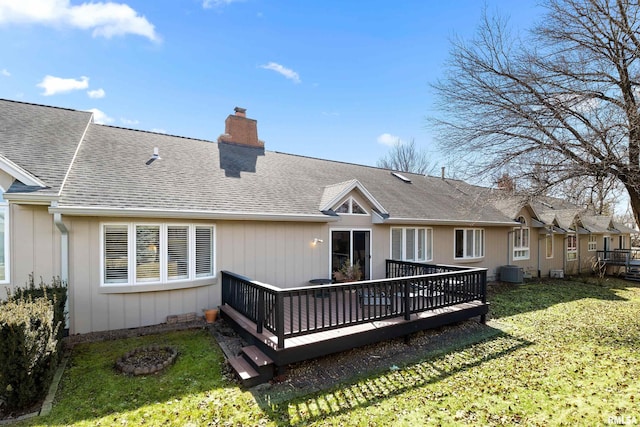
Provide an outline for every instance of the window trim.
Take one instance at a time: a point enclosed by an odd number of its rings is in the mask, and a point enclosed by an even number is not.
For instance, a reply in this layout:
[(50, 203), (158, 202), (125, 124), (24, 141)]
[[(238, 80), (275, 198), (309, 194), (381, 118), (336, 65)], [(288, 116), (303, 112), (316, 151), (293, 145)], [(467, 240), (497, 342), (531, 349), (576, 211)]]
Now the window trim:
[[(137, 222), (133, 221), (127, 222), (114, 222), (100, 222), (100, 284), (101, 292), (134, 292), (176, 289), (207, 285), (217, 278), (216, 263), (216, 229), (215, 224), (205, 223), (197, 223)], [(125, 226), (127, 231), (127, 282), (121, 283), (106, 283), (105, 256), (106, 245), (105, 240), (105, 228), (111, 226)], [(139, 226), (159, 226), (159, 249), (158, 260), (160, 271), (159, 280), (139, 281), (137, 277), (136, 231)], [(188, 227), (188, 273), (187, 278), (170, 279), (168, 269), (168, 231), (169, 227)], [(196, 272), (196, 227), (211, 228), (211, 262), (212, 270), (211, 275), (197, 277)]]
[[(371, 214), (363, 207), (362, 203), (358, 202), (353, 196), (349, 196), (337, 204), (336, 211), (335, 212), (339, 215), (347, 215), (364, 216)], [(365, 213), (353, 213), (353, 203), (356, 203)], [(337, 209), (346, 203), (348, 203), (349, 208), (347, 212), (338, 212)]]
[[(429, 227), (390, 227), (390, 250), (389, 254), (391, 259), (395, 259), (393, 256), (393, 230), (401, 230), (402, 232), (400, 250), (401, 248), (401, 257), (398, 261), (415, 262), (426, 262), (433, 261), (433, 228)], [(415, 256), (414, 259), (406, 259), (407, 230), (414, 230), (414, 256), (419, 253), (418, 241), (419, 243), (419, 230), (424, 230), (425, 238), (424, 259), (419, 259)]]
[[(512, 232), (513, 233), (512, 246), (512, 259), (515, 261), (522, 260), (526, 260), (530, 259), (530, 239), (531, 235), (530, 230), (528, 226), (526, 226), (526, 221), (524, 217), (519, 217), (517, 221), (524, 225), (519, 227), (515, 227)], [(516, 246), (516, 242), (519, 236), (520, 246)], [(522, 245), (525, 240), (524, 235), (526, 234), (526, 246)]]
[(587, 250), (590, 252), (598, 251), (597, 250), (597, 235), (593, 234), (589, 234), (587, 246)]
[[(481, 259), (485, 257), (486, 234), (484, 228), (454, 228), (453, 245), (453, 256), (455, 260), (477, 260)], [(462, 244), (463, 248), (463, 256), (459, 258), (456, 254), (456, 242), (457, 240), (456, 235), (458, 231), (462, 231), (463, 235), (463, 240)], [(467, 245), (468, 247), (467, 236), (469, 231), (473, 231), (472, 233), (473, 237), (473, 241), (471, 247), (473, 248), (474, 252), (472, 256), (470, 256), (466, 253)], [(480, 247), (480, 254), (476, 254), (475, 250), (477, 246), (476, 241), (476, 236), (479, 231), (482, 238), (482, 243)]]
[[(566, 257), (567, 261), (573, 261), (577, 260), (577, 248), (578, 250), (577, 234), (568, 234), (567, 236), (566, 247)], [(574, 243), (571, 247), (569, 244), (570, 240), (574, 240)]]
[[(546, 234), (545, 239), (545, 258), (548, 259), (553, 259), (554, 257), (555, 244), (554, 243), (554, 235), (552, 234)], [(549, 257), (547, 250), (547, 246), (548, 242), (551, 242), (551, 254)]]

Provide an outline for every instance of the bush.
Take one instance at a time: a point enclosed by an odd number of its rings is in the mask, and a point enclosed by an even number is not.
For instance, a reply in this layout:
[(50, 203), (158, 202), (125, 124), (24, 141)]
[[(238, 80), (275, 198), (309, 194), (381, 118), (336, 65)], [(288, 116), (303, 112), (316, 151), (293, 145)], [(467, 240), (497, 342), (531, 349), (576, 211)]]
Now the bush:
[(45, 283), (41, 276), (39, 286), (35, 285), (33, 274), (30, 274), (24, 288), (16, 288), (13, 294), (9, 294), (9, 300), (25, 300), (30, 298), (33, 300), (44, 297), (50, 300), (53, 305), (54, 311), (54, 325), (60, 325), (57, 329), (57, 333), (56, 338), (58, 342), (57, 347), (58, 354), (62, 349), (62, 341), (65, 331), (66, 316), (65, 308), (67, 297), (67, 290), (66, 283), (62, 281), (59, 277), (53, 277), (50, 284)]
[(9, 410), (16, 409), (22, 409), (34, 403), (43, 396), (47, 391), (57, 364), (57, 341), (56, 337), (58, 328), (54, 322), (54, 310), (53, 305), (49, 299), (42, 297), (34, 300), (30, 298), (24, 299), (12, 299), (3, 304), (0, 311), (0, 396)]
[(16, 289), (13, 294), (8, 293), (8, 300), (0, 306), (0, 406), (4, 403), (8, 409), (21, 409), (34, 403), (46, 393), (61, 354), (65, 322), (66, 285), (58, 278), (54, 277), (51, 284), (45, 284), (41, 278), (39, 286), (35, 286), (33, 275), (31, 273), (25, 287)]

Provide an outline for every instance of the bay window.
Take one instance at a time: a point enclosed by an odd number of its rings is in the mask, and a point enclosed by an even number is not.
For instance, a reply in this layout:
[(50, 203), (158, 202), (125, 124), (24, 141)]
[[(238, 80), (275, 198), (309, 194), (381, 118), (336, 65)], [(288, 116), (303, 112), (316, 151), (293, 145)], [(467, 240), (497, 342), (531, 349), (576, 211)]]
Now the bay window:
[(214, 261), (214, 225), (112, 223), (102, 225), (102, 284), (107, 285), (123, 284), (127, 285), (167, 283), (215, 276)]

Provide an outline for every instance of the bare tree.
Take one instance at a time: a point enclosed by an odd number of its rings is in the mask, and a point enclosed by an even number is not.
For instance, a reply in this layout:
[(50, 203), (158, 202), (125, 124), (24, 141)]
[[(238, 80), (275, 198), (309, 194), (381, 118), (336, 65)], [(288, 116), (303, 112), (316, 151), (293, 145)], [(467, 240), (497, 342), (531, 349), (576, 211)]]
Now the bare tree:
[(406, 143), (399, 140), (395, 143), (387, 154), (377, 161), (377, 167), (404, 172), (410, 172), (424, 175), (432, 172), (434, 168), (430, 161), (426, 151), (418, 151), (415, 144), (415, 140), (413, 138), (410, 142)]
[(440, 144), (444, 151), (473, 165), (475, 174), (508, 172), (510, 176), (536, 184), (531, 187), (540, 193), (569, 180), (597, 183), (612, 177), (628, 194), (636, 222), (640, 223), (640, 113), (638, 107), (640, 76), (640, 4), (626, 0), (547, 0), (546, 15), (539, 26), (523, 39), (511, 35), (504, 20), (486, 15), (475, 38), (469, 41), (455, 40), (447, 69), (447, 78), (434, 84), (443, 115), (433, 120), (442, 137)]

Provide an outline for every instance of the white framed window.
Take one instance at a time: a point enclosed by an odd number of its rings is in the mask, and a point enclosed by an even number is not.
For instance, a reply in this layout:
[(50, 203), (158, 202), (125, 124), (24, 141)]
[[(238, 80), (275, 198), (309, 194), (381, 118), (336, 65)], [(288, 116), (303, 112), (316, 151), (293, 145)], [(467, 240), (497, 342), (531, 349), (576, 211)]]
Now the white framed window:
[(484, 257), (484, 229), (467, 228), (463, 229), (454, 229), (454, 257), (457, 259), (471, 259)]
[(409, 261), (414, 261), (419, 262), (432, 260), (433, 232), (432, 228), (407, 228), (393, 227), (391, 230), (391, 258), (396, 260)]
[(10, 278), (9, 275), (10, 270), (9, 265), (9, 208), (8, 204), (3, 197), (4, 191), (0, 186), (0, 283), (9, 283)]
[(588, 238), (588, 251), (592, 252), (597, 250), (597, 236), (593, 234), (590, 234)]
[(619, 237), (619, 244), (618, 248), (621, 249), (625, 249), (625, 236), (621, 235)]
[(214, 225), (149, 223), (103, 223), (101, 227), (102, 285), (124, 285), (161, 284), (215, 276), (214, 259), (215, 226)]
[(554, 238), (553, 234), (547, 234), (545, 238), (545, 250), (546, 258), (549, 259), (554, 257)]
[(577, 238), (575, 234), (571, 234), (567, 236), (566, 253), (567, 260), (571, 261), (577, 259)]
[(342, 203), (335, 211), (336, 213), (341, 214), (366, 215), (369, 215), (366, 211), (353, 197), (350, 197)]
[(513, 260), (524, 260), (529, 259), (530, 255), (530, 248), (529, 229), (526, 225), (526, 221), (522, 216), (518, 220), (523, 226), (513, 229)]

